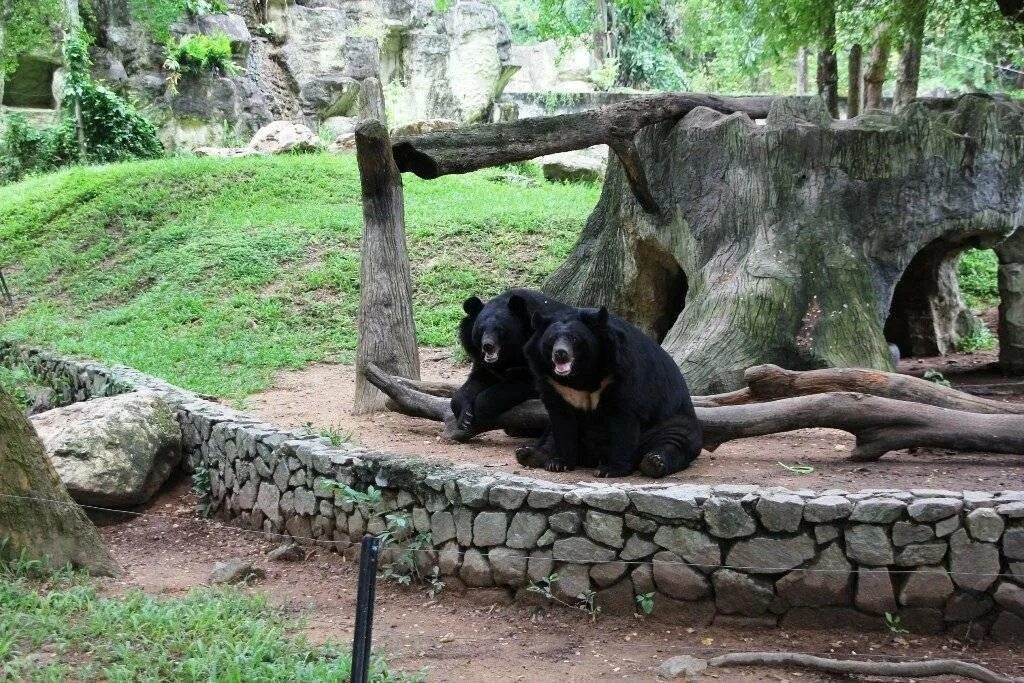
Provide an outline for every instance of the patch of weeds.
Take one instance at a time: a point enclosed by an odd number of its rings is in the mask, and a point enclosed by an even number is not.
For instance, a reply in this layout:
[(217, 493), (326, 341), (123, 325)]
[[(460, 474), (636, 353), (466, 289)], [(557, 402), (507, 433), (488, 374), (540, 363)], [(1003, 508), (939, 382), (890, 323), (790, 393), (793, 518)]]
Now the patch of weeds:
[(929, 369), (924, 372), (923, 377), (924, 379), (945, 387), (951, 387), (951, 383), (947, 380), (942, 372)]
[(968, 335), (960, 338), (957, 343), (957, 348), (960, 352), (967, 353), (972, 353), (983, 350), (991, 350), (995, 348), (997, 343), (997, 339), (986, 325), (980, 323), (975, 325)]
[(191, 478), (193, 483), (191, 491), (197, 498), (197, 510), (204, 518), (209, 516), (212, 505), (212, 490), (209, 470), (205, 467), (199, 465), (193, 473)]
[(999, 301), (998, 278), (998, 260), (994, 250), (967, 249), (962, 253), (957, 267), (959, 285), (967, 303), (974, 311), (982, 311), (997, 305)]
[(32, 403), (31, 388), (37, 384), (34, 375), (26, 369), (19, 367), (9, 368), (0, 364), (0, 387), (13, 398), (16, 404), (23, 410), (29, 408)]
[(312, 422), (304, 422), (303, 427), (308, 433), (317, 435), (328, 439), (332, 447), (337, 447), (355, 442), (355, 432), (350, 430), (345, 430), (337, 426), (333, 426), (320, 428), (315, 427)]
[(642, 614), (649, 615), (653, 613), (655, 605), (655, 592), (649, 592), (647, 593), (637, 594), (635, 597), (635, 601)]
[(898, 614), (887, 612), (884, 615), (884, 621), (887, 628), (892, 635), (900, 635), (909, 633), (909, 631), (903, 627), (901, 618)]
[[(558, 603), (566, 607), (584, 612), (590, 617), (591, 621), (595, 621), (601, 609), (596, 603), (596, 592), (588, 589), (577, 595), (575, 603), (570, 603), (556, 596), (552, 590), (554, 585), (558, 583), (560, 577), (556, 571), (539, 581), (531, 583), (527, 590), (541, 595), (550, 601)], [(653, 597), (652, 599), (652, 610), (653, 608)]]

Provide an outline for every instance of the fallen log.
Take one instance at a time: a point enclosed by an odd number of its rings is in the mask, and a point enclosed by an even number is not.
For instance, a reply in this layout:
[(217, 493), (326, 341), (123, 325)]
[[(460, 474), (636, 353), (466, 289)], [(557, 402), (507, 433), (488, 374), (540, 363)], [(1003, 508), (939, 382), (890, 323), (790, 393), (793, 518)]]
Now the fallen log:
[[(841, 429), (856, 437), (856, 447), (849, 458), (856, 461), (873, 461), (890, 451), (914, 447), (930, 447), (953, 450), (1024, 455), (1024, 415), (982, 414), (852, 392), (830, 392), (751, 404), (696, 408), (697, 415), (704, 429), (706, 450), (711, 450), (728, 441), (813, 427)], [(449, 401), (417, 390), (372, 365), (366, 367), (367, 379), (389, 396), (394, 410), (412, 416), (443, 421), (450, 415)], [(522, 433), (542, 431), (547, 423), (547, 415), (539, 400), (524, 403), (498, 417), (494, 424), (481, 426), (480, 431), (503, 429)]]

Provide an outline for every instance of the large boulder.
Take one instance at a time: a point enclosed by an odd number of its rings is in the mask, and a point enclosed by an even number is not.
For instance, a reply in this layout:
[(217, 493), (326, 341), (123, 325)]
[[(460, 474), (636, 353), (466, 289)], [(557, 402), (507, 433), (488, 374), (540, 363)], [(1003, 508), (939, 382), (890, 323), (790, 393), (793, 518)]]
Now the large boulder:
[(107, 398), (100, 398), (51, 410), (30, 418), (56, 470), (73, 498), (81, 504), (120, 508), (142, 504), (153, 496), (180, 462), (182, 455), (180, 427), (171, 408), (156, 393), (140, 391)]
[(316, 134), (304, 125), (286, 121), (274, 121), (261, 128), (253, 137), (246, 149), (263, 154), (277, 154), (291, 152), (309, 152), (318, 151), (322, 146), (322, 142)]
[(536, 159), (541, 164), (544, 176), (548, 180), (558, 182), (598, 182), (602, 180), (605, 174), (607, 155), (607, 146), (596, 146), (588, 149), (547, 155)]

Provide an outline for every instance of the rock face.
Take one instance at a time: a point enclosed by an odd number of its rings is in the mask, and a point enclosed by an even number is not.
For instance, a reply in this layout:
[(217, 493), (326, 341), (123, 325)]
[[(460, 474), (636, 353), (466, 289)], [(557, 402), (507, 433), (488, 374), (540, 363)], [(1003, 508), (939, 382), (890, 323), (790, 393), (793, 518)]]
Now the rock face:
[(59, 475), (74, 499), (82, 504), (121, 508), (142, 504), (151, 498), (181, 461), (182, 454), (180, 429), (174, 414), (160, 397), (147, 391), (78, 403), (46, 412), (31, 419)]
[(607, 160), (607, 150), (603, 145), (583, 150), (553, 154), (541, 157), (537, 160), (541, 165), (544, 176), (547, 180), (558, 182), (597, 182), (603, 179)]

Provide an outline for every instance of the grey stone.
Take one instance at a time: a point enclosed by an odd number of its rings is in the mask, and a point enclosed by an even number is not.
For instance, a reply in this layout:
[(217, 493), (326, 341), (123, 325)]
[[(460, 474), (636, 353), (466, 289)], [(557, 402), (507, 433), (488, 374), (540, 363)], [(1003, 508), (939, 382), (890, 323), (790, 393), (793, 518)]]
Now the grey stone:
[(488, 559), (490, 563), (494, 582), (498, 585), (507, 585), (513, 587), (518, 587), (524, 585), (527, 568), (528, 557), (522, 550), (503, 547), (495, 547), (488, 550)]
[(312, 491), (304, 487), (300, 487), (294, 490), (295, 513), (299, 515), (311, 515), (315, 514), (317, 506), (317, 501)]
[(638, 512), (669, 519), (695, 521), (702, 518), (701, 502), (707, 498), (706, 489), (689, 486), (677, 486), (664, 489), (652, 490), (633, 490), (629, 492), (629, 496)]
[(539, 537), (536, 544), (539, 548), (544, 548), (552, 545), (557, 540), (557, 536), (550, 528)]
[(261, 482), (255, 505), (255, 508), (259, 510), (270, 520), (276, 523), (283, 522), (279, 504), (280, 502), (280, 491), (274, 486), (266, 482)]
[(528, 561), (527, 570), (527, 574), (530, 581), (537, 583), (548, 577), (552, 573), (554, 564), (551, 550), (536, 550), (531, 553)]
[(274, 471), (274, 482), (279, 490), (283, 492), (287, 490), (291, 474), (290, 470), (285, 459), (281, 459), (278, 463)]
[(439, 570), (442, 575), (452, 575), (456, 573), (460, 566), (462, 557), (459, 545), (455, 541), (450, 541), (444, 545), (438, 555), (438, 564)]
[(350, 536), (354, 538), (362, 536), (366, 529), (365, 521), (360, 511), (356, 509), (348, 516), (348, 531)]
[(934, 530), (930, 525), (924, 524), (917, 524), (907, 521), (898, 521), (893, 525), (892, 536), (893, 543), (897, 546), (903, 546), (915, 543), (920, 543), (928, 541), (935, 537)]
[(296, 516), (287, 517), (285, 524), (285, 528), (289, 535), (297, 539), (308, 539), (312, 537), (312, 528), (310, 516)]
[(788, 538), (779, 538), (757, 537), (737, 542), (728, 553), (725, 565), (752, 573), (762, 573), (766, 574), (779, 573), (792, 569), (815, 556), (815, 545), (810, 536), (805, 533)]
[(853, 503), (845, 497), (834, 495), (829, 495), (812, 499), (805, 502), (804, 511), (804, 519), (809, 522), (818, 523), (835, 521), (847, 518), (853, 510)]
[(902, 605), (909, 607), (926, 607), (940, 609), (944, 607), (947, 600), (954, 592), (954, 587), (947, 572), (942, 567), (925, 567), (909, 573), (899, 593), (899, 600)]
[(703, 532), (685, 527), (676, 527), (662, 526), (655, 535), (653, 542), (683, 557), (686, 561), (695, 565), (704, 573), (708, 573), (721, 564), (721, 550), (718, 542)]
[(1024, 618), (1018, 616), (1006, 611), (1002, 611), (997, 617), (993, 623), (989, 634), (991, 638), (997, 642), (1013, 644), (1018, 644), (1024, 640)]
[(1000, 607), (1024, 618), (1024, 588), (1014, 583), (1006, 581), (1001, 581), (997, 587), (993, 595), (995, 601)]
[(978, 508), (969, 513), (966, 518), (966, 525), (969, 533), (976, 541), (997, 543), (1005, 528), (1005, 522), (997, 512), (991, 508)]
[(837, 539), (841, 536), (841, 530), (837, 525), (827, 524), (819, 524), (814, 526), (815, 541), (819, 544), (825, 544)]
[(893, 547), (884, 527), (873, 525), (862, 524), (852, 526), (846, 529), (845, 534), (847, 556), (856, 563), (872, 566), (882, 566), (893, 564), (895, 560)]
[(771, 583), (765, 579), (722, 568), (711, 576), (715, 592), (715, 600), (718, 611), (727, 614), (738, 614), (746, 616), (759, 616), (766, 613), (775, 596)]
[(473, 514), (470, 509), (463, 507), (458, 507), (453, 514), (456, 531), (456, 537), (460, 545), (465, 546), (473, 545)]
[(742, 498), (748, 495), (757, 493), (759, 489), (758, 485), (750, 484), (721, 484), (713, 486), (713, 492), (718, 495), (738, 498)]
[(902, 621), (902, 625), (913, 634), (937, 634), (943, 632), (946, 626), (941, 608), (907, 607), (899, 610), (899, 615)]
[(555, 506), (561, 503), (564, 495), (562, 491), (551, 489), (541, 489), (532, 489), (527, 498), (527, 502), (530, 507), (537, 509), (547, 509)]
[(625, 516), (625, 522), (627, 527), (635, 531), (649, 534), (655, 532), (658, 526), (656, 522), (642, 517), (627, 513)]
[(753, 518), (744, 508), (740, 501), (732, 498), (718, 497), (711, 497), (704, 505), (704, 516), (709, 531), (715, 536), (722, 538), (735, 538), (752, 535), (756, 530), (756, 523)]
[(612, 487), (603, 487), (598, 489), (588, 490), (581, 495), (582, 502), (591, 507), (612, 512), (622, 512), (628, 507), (630, 500), (626, 493), (620, 489)]
[(287, 542), (270, 551), (267, 555), (267, 558), (272, 561), (300, 561), (306, 558), (305, 552), (299, 545), (293, 542)]
[(446, 542), (456, 537), (456, 528), (453, 516), (450, 511), (444, 511), (435, 512), (432, 516), (430, 524), (433, 543), (438, 545)]
[(580, 527), (580, 519), (579, 514), (573, 511), (566, 511), (551, 515), (547, 521), (553, 530), (563, 533), (570, 534), (576, 533)]
[(876, 523), (884, 524), (893, 522), (899, 519), (907, 508), (906, 504), (895, 498), (871, 498), (859, 501), (855, 505), (850, 515), (850, 520), (855, 522)]
[(595, 604), (600, 609), (602, 614), (613, 615), (628, 615), (637, 611), (632, 585), (629, 580), (624, 580), (607, 588), (598, 590), (595, 599)]
[(508, 523), (507, 514), (503, 512), (488, 512), (480, 512), (474, 520), (473, 531), (473, 544), (479, 547), (485, 547), (505, 544)]
[(481, 551), (475, 548), (471, 548), (464, 554), (462, 565), (459, 571), (459, 577), (468, 587), (485, 587), (493, 585), (493, 577), (490, 565), (487, 559)]
[(991, 492), (981, 491), (963, 491), (963, 498), (965, 505), (968, 509), (991, 507), (994, 503), (993, 501), (994, 497)]
[(935, 533), (937, 538), (943, 538), (951, 534), (959, 528), (960, 528), (960, 520), (958, 516), (953, 516), (935, 523)]
[(666, 660), (657, 668), (656, 672), (659, 677), (667, 679), (678, 678), (684, 678), (691, 679), (699, 677), (700, 673), (707, 669), (707, 664), (706, 660), (686, 655), (678, 655), (670, 658)]
[(653, 592), (655, 589), (652, 564), (641, 564), (631, 574), (631, 581), (633, 585), (634, 591), (637, 595), (649, 593)]
[(963, 501), (958, 498), (940, 498), (936, 497), (916, 500), (908, 506), (908, 514), (915, 520), (921, 522), (934, 522), (958, 515), (963, 508)]
[(622, 560), (629, 561), (634, 561), (643, 559), (651, 555), (657, 550), (657, 546), (653, 543), (645, 540), (639, 536), (634, 534), (629, 537), (626, 542), (624, 548), (620, 551), (619, 556)]
[(996, 509), (999, 514), (1011, 519), (1024, 519), (1024, 501), (1017, 501), (998, 505)]
[(210, 577), (211, 583), (218, 584), (253, 583), (266, 577), (266, 573), (263, 569), (256, 567), (249, 561), (242, 559), (233, 559), (226, 562), (220, 562), (216, 563)]
[(1024, 527), (1008, 529), (1003, 535), (1002, 542), (1004, 555), (1011, 560), (1024, 560)]
[(584, 520), (584, 529), (590, 538), (600, 543), (620, 549), (624, 544), (622, 535), (623, 529), (623, 520), (620, 516), (599, 512), (592, 510), (588, 510)]
[(755, 507), (762, 523), (767, 530), (775, 532), (795, 532), (799, 527), (803, 516), (804, 500), (800, 497), (792, 494), (778, 493), (772, 493), (762, 494)]
[(256, 503), (258, 488), (255, 480), (250, 479), (241, 488), (237, 497), (237, 504), (241, 510), (251, 510)]
[(514, 515), (507, 534), (507, 545), (512, 548), (518, 548), (523, 549), (536, 547), (538, 540), (547, 528), (547, 520), (544, 514), (532, 512), (519, 512)]
[(985, 591), (994, 583), (1000, 571), (1000, 556), (997, 546), (991, 543), (972, 541), (966, 530), (960, 529), (950, 536), (950, 573), (954, 582), (961, 588), (978, 591)]
[(655, 554), (652, 563), (654, 583), (659, 591), (673, 598), (684, 600), (698, 600), (706, 596), (710, 591), (710, 585), (705, 577), (685, 564), (679, 556), (671, 552), (663, 551)]
[(994, 605), (992, 597), (986, 594), (979, 594), (959, 592), (947, 600), (944, 611), (944, 617), (946, 621), (952, 621), (956, 622), (971, 621), (983, 616), (991, 611)]
[(802, 606), (842, 605), (849, 603), (851, 592), (852, 568), (838, 544), (833, 543), (821, 552), (817, 558), (804, 569), (796, 569), (780, 579), (775, 584), (776, 592), (782, 598), (788, 600), (791, 605)]
[(524, 488), (519, 486), (507, 484), (495, 484), (490, 488), (489, 495), (490, 503), (507, 510), (515, 510), (521, 507), (529, 492)]
[(896, 554), (895, 564), (901, 567), (909, 567), (939, 564), (945, 556), (948, 547), (945, 541), (940, 540), (921, 544), (911, 544), (900, 549)]
[(1009, 562), (1009, 568), (1014, 580), (1020, 584), (1024, 585), (1024, 562)]
[(606, 588), (616, 583), (625, 573), (627, 568), (627, 563), (620, 561), (604, 563), (593, 566), (590, 570), (590, 577), (597, 586), (601, 588)]
[(894, 612), (898, 610), (891, 576), (888, 569), (882, 568), (859, 567), (857, 573), (857, 585), (854, 603), (860, 609), (874, 614), (883, 615), (887, 612)]
[(584, 594), (591, 589), (588, 567), (582, 565), (570, 564), (557, 569), (557, 579), (552, 587), (552, 592), (558, 598), (573, 605)]
[(459, 479), (457, 482), (460, 499), (464, 505), (476, 508), (484, 507), (488, 501), (488, 492), (491, 486), (495, 481), (495, 477), (479, 477), (481, 478), (463, 479)]
[(418, 533), (425, 533), (431, 531), (431, 525), (430, 516), (425, 508), (420, 508), (418, 507), (413, 509), (411, 517), (412, 517), (413, 526)]
[(577, 537), (569, 537), (555, 541), (552, 548), (554, 560), (576, 563), (588, 563), (612, 561), (615, 557), (615, 551), (600, 546), (585, 538)]

